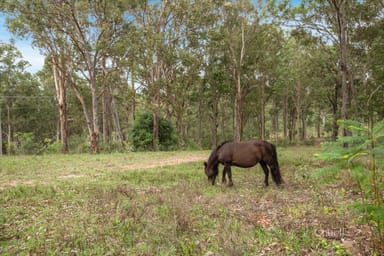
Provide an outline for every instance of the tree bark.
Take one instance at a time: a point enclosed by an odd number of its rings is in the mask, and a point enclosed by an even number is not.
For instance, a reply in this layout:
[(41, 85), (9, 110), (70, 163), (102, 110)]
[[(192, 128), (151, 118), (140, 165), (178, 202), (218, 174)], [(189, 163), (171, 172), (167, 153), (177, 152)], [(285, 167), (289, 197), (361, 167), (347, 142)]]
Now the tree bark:
[(212, 141), (212, 146), (215, 147), (218, 145), (218, 137), (217, 133), (218, 123), (218, 101), (219, 101), (218, 97), (215, 97), (213, 102), (212, 105), (212, 114), (211, 119), (212, 117), (211, 128), (212, 133), (211, 137)]
[(92, 153), (99, 153), (99, 128), (98, 109), (99, 111), (98, 102), (98, 88), (96, 76), (97, 74), (96, 68), (98, 53), (94, 56), (92, 50), (89, 46), (80, 20), (77, 11), (74, 6), (70, 6), (70, 11), (71, 11), (69, 23), (72, 23), (74, 30), (72, 31), (67, 31), (68, 35), (71, 39), (76, 49), (81, 53), (82, 59), (84, 61), (88, 75), (87, 78), (91, 89), (92, 107), (92, 124), (90, 134), (90, 147)]
[(107, 58), (104, 54), (101, 59), (102, 75), (101, 83), (102, 81), (102, 128), (103, 144), (110, 144), (113, 138), (112, 137), (113, 123), (117, 122), (113, 122), (114, 116), (115, 111), (112, 103), (113, 99), (112, 90), (112, 84), (108, 80), (109, 76), (110, 76), (114, 69), (107, 67)]
[(287, 129), (288, 123), (288, 97), (286, 94), (284, 97), (283, 115), (283, 133), (284, 139), (287, 139), (288, 135)]
[[(341, 77), (342, 102), (341, 107), (341, 119), (345, 120), (349, 118), (349, 113), (351, 97), (351, 92), (350, 85), (348, 79), (348, 45), (347, 30), (346, 9), (348, 1), (344, 0), (328, 0), (330, 5), (332, 5), (334, 9), (337, 22), (337, 26), (339, 49), (339, 54), (340, 58), (339, 62)], [(349, 136), (349, 133), (344, 127), (343, 132), (343, 136)]]
[(159, 116), (158, 111), (154, 111), (153, 116), (153, 138), (152, 147), (153, 151), (158, 151), (159, 149), (159, 128), (158, 130), (159, 124)]
[(332, 94), (327, 94), (328, 99), (331, 104), (332, 108), (333, 119), (332, 134), (332, 140), (335, 141), (337, 140), (338, 134), (338, 130), (339, 128), (337, 123), (338, 117), (339, 119), (338, 112), (338, 105), (339, 91), (339, 87), (340, 87), (338, 79), (336, 79), (333, 90)]
[(235, 93), (234, 114), (234, 141), (241, 141), (242, 131), (242, 111), (243, 97), (241, 81), (242, 69), (243, 61), (245, 53), (245, 25), (243, 20), (241, 26), (241, 47), (239, 55), (236, 53), (236, 49), (230, 47), (232, 54), (233, 69), (233, 73), (235, 81)]
[(11, 120), (10, 111), (10, 107), (7, 103), (7, 125), (8, 129), (7, 140), (7, 154), (9, 155), (11, 154), (12, 140), (12, 131)]
[(202, 101), (201, 97), (199, 97), (198, 110), (198, 146), (200, 150), (203, 148), (203, 144), (202, 142), (203, 138), (202, 125), (203, 112), (202, 107)]
[(155, 93), (153, 106), (155, 107), (155, 108), (153, 112), (153, 136), (152, 147), (153, 151), (158, 151), (159, 149), (159, 116), (160, 100), (159, 91)]
[(237, 71), (236, 74), (236, 86), (235, 105), (235, 110), (234, 115), (235, 113), (234, 120), (234, 139), (235, 141), (239, 141), (241, 140), (242, 120), (241, 112), (242, 110), (242, 100), (241, 81), (241, 76), (240, 71)]
[(116, 108), (115, 100), (113, 96), (111, 96), (111, 111), (113, 122), (115, 126), (117, 139), (123, 148), (125, 148), (124, 142), (124, 138), (120, 123), (120, 120), (118, 111)]
[(61, 149), (62, 153), (68, 153), (68, 120), (67, 113), (66, 90), (66, 75), (62, 71), (63, 65), (58, 64), (57, 60), (52, 57), (52, 66), (54, 78), (55, 86), (56, 97), (58, 106), (59, 116), (60, 133)]
[(75, 94), (79, 101), (82, 107), (87, 127), (90, 140), (92, 143), (92, 137), (94, 132), (93, 131), (92, 123), (91, 118), (89, 114), (87, 106), (86, 106), (84, 98), (81, 93), (79, 89), (76, 85), (74, 81), (71, 80), (70, 83), (71, 87), (75, 93)]
[(295, 138), (296, 137), (300, 142), (302, 139), (302, 128), (303, 130), (301, 123), (302, 125), (302, 94), (301, 96), (302, 90), (302, 84), (300, 80), (299, 80), (296, 85), (296, 99), (295, 103), (296, 107), (296, 119), (297, 123), (296, 127), (297, 129)]
[(316, 122), (316, 132), (317, 136), (315, 137), (320, 138), (321, 136), (321, 120), (322, 122), (321, 117), (321, 110), (319, 107), (318, 114)]
[(265, 86), (263, 78), (260, 85), (260, 122), (261, 120), (260, 129), (260, 135), (262, 140), (265, 140), (265, 97)]

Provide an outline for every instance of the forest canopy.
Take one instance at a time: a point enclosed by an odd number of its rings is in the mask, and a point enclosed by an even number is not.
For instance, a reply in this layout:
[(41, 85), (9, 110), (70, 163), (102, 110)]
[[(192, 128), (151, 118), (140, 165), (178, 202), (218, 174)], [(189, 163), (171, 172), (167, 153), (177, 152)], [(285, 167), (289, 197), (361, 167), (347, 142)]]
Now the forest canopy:
[(2, 14), (7, 16), (7, 28), (18, 37), (32, 39), (32, 43), (45, 57), (45, 68), (33, 74), (28, 73), (19, 51), (12, 43), (0, 42), (0, 154), (34, 154), (42, 152), (68, 152), (129, 150), (133, 148), (132, 133), (137, 113), (149, 113), (152, 124), (149, 148), (153, 150), (164, 149), (158, 142), (163, 139), (159, 128), (164, 120), (175, 130), (166, 141), (173, 141), (167, 148), (210, 148), (225, 139), (245, 140), (251, 138), (266, 139), (278, 144), (299, 143), (313, 143), (319, 140), (335, 140), (340, 136), (349, 136), (348, 131), (338, 125), (338, 119), (352, 119), (370, 125), (384, 118), (383, 94), (384, 72), (384, 5), (381, 0), (348, 0), (262, 1), (182, 0), (152, 1), (126, 0), (111, 1), (103, 0), (92, 1), (78, 0), (59, 1), (45, 0), (1, 0), (0, 7)]

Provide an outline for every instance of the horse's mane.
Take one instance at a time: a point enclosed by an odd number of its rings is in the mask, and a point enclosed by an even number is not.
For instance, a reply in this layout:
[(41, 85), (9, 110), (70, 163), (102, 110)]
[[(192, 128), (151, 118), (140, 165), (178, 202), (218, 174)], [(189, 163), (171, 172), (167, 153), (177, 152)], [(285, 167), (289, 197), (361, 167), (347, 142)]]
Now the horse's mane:
[(212, 163), (217, 161), (217, 154), (216, 154), (219, 149), (225, 144), (229, 142), (231, 142), (234, 140), (228, 140), (226, 141), (225, 141), (220, 144), (215, 148), (212, 151), (208, 159), (208, 165), (211, 165)]

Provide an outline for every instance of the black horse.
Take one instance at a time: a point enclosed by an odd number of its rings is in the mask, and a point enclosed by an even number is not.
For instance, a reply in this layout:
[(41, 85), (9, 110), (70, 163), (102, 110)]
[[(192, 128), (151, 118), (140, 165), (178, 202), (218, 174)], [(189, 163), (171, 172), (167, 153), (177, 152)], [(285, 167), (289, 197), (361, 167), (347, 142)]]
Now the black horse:
[(226, 183), (226, 175), (228, 175), (229, 180), (228, 187), (233, 185), (231, 169), (231, 166), (235, 166), (244, 168), (248, 168), (254, 166), (258, 163), (261, 165), (265, 175), (265, 185), (268, 186), (268, 182), (269, 168), (274, 182), (278, 185), (282, 184), (283, 182), (280, 172), (275, 145), (265, 141), (251, 140), (249, 141), (240, 142), (230, 141), (226, 141), (219, 145), (214, 149), (209, 157), (208, 162), (204, 162), (205, 172), (209, 180), (214, 186), (217, 175), (219, 174), (218, 167), (219, 163), (224, 165), (222, 180), (223, 183)]

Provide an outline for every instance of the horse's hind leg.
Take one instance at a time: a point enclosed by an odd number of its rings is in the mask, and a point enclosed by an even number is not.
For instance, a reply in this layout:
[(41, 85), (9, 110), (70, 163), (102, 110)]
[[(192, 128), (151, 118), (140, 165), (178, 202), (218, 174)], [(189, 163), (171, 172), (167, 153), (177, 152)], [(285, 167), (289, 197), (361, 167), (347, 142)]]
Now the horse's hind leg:
[(229, 181), (228, 185), (229, 187), (233, 186), (232, 175), (231, 170), (231, 166), (229, 165), (227, 165), (227, 170), (226, 170)]
[(268, 168), (265, 162), (261, 161), (260, 160), (260, 164), (264, 172), (265, 176), (265, 180), (264, 182), (265, 186), (268, 186), (269, 184), (268, 182), (269, 172)]

